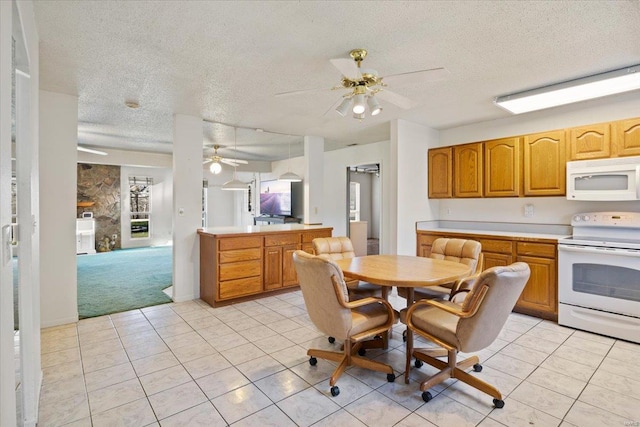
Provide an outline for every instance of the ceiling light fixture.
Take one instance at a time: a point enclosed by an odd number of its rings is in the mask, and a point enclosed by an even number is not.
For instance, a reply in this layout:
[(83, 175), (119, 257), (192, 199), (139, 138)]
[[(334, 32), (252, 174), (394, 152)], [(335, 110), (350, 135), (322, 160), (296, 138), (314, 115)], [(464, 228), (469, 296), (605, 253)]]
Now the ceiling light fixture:
[(343, 117), (345, 117), (351, 106), (352, 101), (352, 97), (347, 97), (345, 98), (344, 98), (340, 105), (336, 108), (336, 112), (342, 116)]
[(369, 107), (370, 113), (373, 117), (379, 114), (382, 110), (382, 108), (377, 100), (378, 99), (373, 96), (369, 96), (367, 99), (367, 103)]
[[(248, 184), (241, 181), (237, 179), (237, 165), (234, 165), (233, 179), (224, 183), (221, 188), (223, 190), (227, 190), (238, 191), (247, 190)], [(234, 126), (234, 150), (237, 155), (237, 144), (236, 129)]]
[(518, 114), (582, 101), (640, 89), (640, 64), (621, 69), (595, 75), (518, 93), (497, 97), (494, 102), (498, 106), (514, 114)]
[(210, 166), (209, 168), (211, 173), (215, 174), (219, 174), (222, 170), (222, 166), (221, 165), (218, 161), (214, 160)]
[(77, 146), (77, 151), (79, 151), (94, 154), (105, 156), (109, 154), (105, 152), (93, 149), (85, 148), (86, 147)]
[(291, 141), (289, 143), (288, 170), (287, 172), (283, 174), (279, 177), (279, 181), (295, 182), (299, 182), (303, 179), (298, 175), (290, 171), (291, 155), (290, 149), (291, 145)]

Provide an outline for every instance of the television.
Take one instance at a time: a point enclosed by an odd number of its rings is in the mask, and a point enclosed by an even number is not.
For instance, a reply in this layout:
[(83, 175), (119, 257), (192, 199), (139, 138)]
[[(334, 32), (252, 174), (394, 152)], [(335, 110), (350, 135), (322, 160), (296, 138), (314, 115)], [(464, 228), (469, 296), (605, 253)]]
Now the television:
[(260, 191), (259, 195), (260, 199), (260, 211), (261, 215), (282, 216), (291, 216), (292, 212), (291, 182), (275, 180), (260, 181)]

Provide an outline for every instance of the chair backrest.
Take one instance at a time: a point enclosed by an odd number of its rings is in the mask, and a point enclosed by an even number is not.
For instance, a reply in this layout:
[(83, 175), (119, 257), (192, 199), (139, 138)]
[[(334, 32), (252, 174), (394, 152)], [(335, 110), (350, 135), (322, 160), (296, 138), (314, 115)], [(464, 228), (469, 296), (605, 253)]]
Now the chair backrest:
[(349, 237), (328, 237), (326, 238), (317, 238), (313, 239), (312, 244), (316, 255), (324, 255), (334, 260), (339, 259), (356, 257), (353, 245)]
[(487, 290), (475, 314), (468, 318), (462, 318), (457, 322), (456, 335), (460, 344), (459, 350), (466, 352), (477, 351), (487, 347), (496, 339), (522, 292), (530, 276), (530, 269), (527, 263), (518, 262), (507, 266), (499, 266), (490, 268), (481, 273), (463, 303), (462, 310), (467, 311), (473, 303), (474, 299), (480, 295), (482, 289), (486, 286)]
[(294, 264), (309, 317), (316, 327), (325, 334), (341, 340), (345, 340), (352, 326), (351, 310), (340, 305), (334, 286), (334, 279), (338, 284), (339, 292), (341, 292), (344, 301), (348, 301), (348, 294), (342, 271), (332, 260), (325, 257), (311, 255), (298, 249), (293, 255)]
[(474, 240), (461, 239), (455, 238), (439, 238), (433, 241), (432, 245), (430, 258), (447, 260), (460, 263), (467, 265), (471, 268), (472, 273), (476, 273), (482, 268), (481, 255), (482, 248), (480, 243)]

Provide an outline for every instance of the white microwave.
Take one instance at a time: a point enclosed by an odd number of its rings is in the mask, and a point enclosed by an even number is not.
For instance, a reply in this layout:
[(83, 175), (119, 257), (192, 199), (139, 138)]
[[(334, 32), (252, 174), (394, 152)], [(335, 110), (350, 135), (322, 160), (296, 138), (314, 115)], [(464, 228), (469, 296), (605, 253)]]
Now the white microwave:
[(604, 159), (573, 161), (567, 162), (566, 173), (566, 197), (570, 200), (597, 201), (617, 201), (640, 200), (640, 156)]

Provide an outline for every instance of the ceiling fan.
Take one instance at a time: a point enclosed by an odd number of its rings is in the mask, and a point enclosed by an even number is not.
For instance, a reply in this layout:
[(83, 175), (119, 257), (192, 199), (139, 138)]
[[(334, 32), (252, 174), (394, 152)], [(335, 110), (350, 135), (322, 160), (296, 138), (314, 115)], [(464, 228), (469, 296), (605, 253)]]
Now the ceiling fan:
[(222, 147), (218, 145), (213, 145), (214, 151), (212, 156), (204, 160), (202, 164), (205, 164), (213, 162), (210, 167), (210, 171), (215, 174), (219, 174), (222, 169), (221, 163), (227, 164), (231, 166), (236, 167), (241, 164), (249, 164), (246, 160), (235, 159), (225, 158), (218, 155), (217, 150)]
[[(350, 53), (350, 58), (336, 58), (329, 61), (339, 70), (342, 75), (341, 83), (329, 89), (334, 90), (347, 89), (335, 111), (343, 117), (351, 110), (354, 118), (362, 120), (365, 116), (366, 107), (369, 106), (369, 112), (373, 117), (383, 111), (376, 97), (405, 109), (414, 108), (419, 103), (387, 89), (387, 83), (405, 83), (419, 84), (426, 81), (432, 81), (444, 78), (450, 73), (443, 67), (408, 72), (385, 76), (379, 76), (376, 70), (363, 68), (360, 66), (367, 55), (366, 49), (353, 49)], [(311, 89), (309, 90), (293, 91), (276, 94), (276, 96), (287, 96), (315, 92), (325, 89)]]

